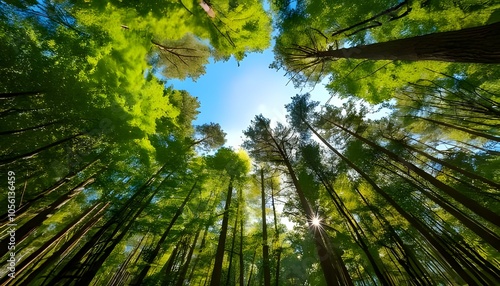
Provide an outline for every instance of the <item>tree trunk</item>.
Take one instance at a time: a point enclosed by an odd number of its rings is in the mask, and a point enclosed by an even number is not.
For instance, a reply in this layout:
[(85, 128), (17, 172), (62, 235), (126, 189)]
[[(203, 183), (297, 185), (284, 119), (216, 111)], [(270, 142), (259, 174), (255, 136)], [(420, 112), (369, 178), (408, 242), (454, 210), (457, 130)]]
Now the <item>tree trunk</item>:
[(500, 52), (498, 48), (500, 45), (500, 21), (493, 24), (454, 31), (442, 32), (385, 42), (327, 51), (318, 51), (310, 55), (310, 57), (317, 58), (351, 58), (377, 60), (400, 60), (413, 61), (428, 60), (452, 62), (487, 63), (500, 63)]
[(155, 180), (158, 175), (167, 165), (165, 164), (140, 187), (134, 194), (115, 214), (112, 218), (103, 225), (67, 263), (63, 268), (50, 282), (52, 284), (58, 281), (65, 281), (65, 285), (77, 283), (85, 285), (91, 282), (99, 268), (110, 254), (114, 248), (126, 234), (136, 219), (159, 191), (163, 183), (166, 182), (173, 173), (169, 173), (162, 181), (156, 189), (150, 193), (146, 192), (148, 188)]
[[(233, 229), (232, 237), (231, 248), (229, 255), (229, 262), (227, 270), (226, 281), (225, 285), (227, 286), (231, 285), (231, 273), (233, 262), (233, 258), (235, 251), (235, 247), (238, 222), (239, 218), (238, 216), (239, 212), (238, 211), (234, 222)], [(238, 208), (238, 207), (239, 206), (235, 207)]]
[[(274, 226), (275, 230), (275, 235), (274, 239), (276, 243), (277, 246), (279, 242), (279, 234), (278, 221), (274, 197), (274, 190), (272, 182), (271, 184), (271, 200), (273, 211)], [(275, 286), (279, 286), (280, 273), (280, 269), (281, 247), (281, 243), (276, 250), (276, 260), (275, 281)]]
[[(185, 261), (179, 274), (179, 275), (176, 286), (182, 286), (184, 285), (184, 281), (189, 268), (194, 251), (199, 235), (201, 231), (201, 226), (196, 233), (191, 246), (190, 246), (186, 261)], [(189, 283), (191, 281), (188, 281), (188, 285)]]
[(244, 268), (243, 249), (243, 245), (244, 231), (243, 224), (244, 226), (243, 219), (243, 204), (242, 206), (243, 200), (242, 195), (242, 191), (240, 188), (239, 193), (239, 200), (240, 204), (239, 211), (241, 212), (240, 225), (240, 234), (239, 255), (239, 285), (244, 286)]
[(500, 137), (495, 136), (481, 132), (465, 128), (452, 124), (436, 120), (430, 118), (414, 116), (411, 116), (411, 117), (424, 120), (427, 121), (440, 125), (450, 128), (451, 128), (476, 136), (485, 138), (493, 141), (500, 142)]
[[(384, 166), (379, 166), (400, 177), (412, 185), (417, 188), (418, 191), (438, 205), (457, 219), (465, 226), (475, 233), (480, 237), (486, 242), (499, 251), (500, 251), (500, 239), (496, 234), (462, 212), (462, 211), (451, 204), (445, 199), (438, 194), (434, 193), (434, 194), (429, 191), (418, 186), (412, 181), (401, 174), (388, 168)], [(412, 177), (412, 179), (418, 182), (418, 180)]]
[(59, 123), (63, 122), (67, 122), (67, 120), (57, 120), (55, 121), (51, 121), (47, 123), (42, 124), (35, 126), (24, 128), (21, 129), (4, 131), (0, 132), (0, 135), (12, 135), (20, 133), (23, 133), (27, 131), (31, 131), (43, 128), (49, 126)]
[(269, 248), (267, 234), (266, 212), (265, 201), (265, 192), (264, 175), (264, 171), (261, 167), (260, 173), (261, 183), (261, 202), (262, 224), (262, 229), (263, 235), (262, 233), (263, 247), (263, 260), (264, 282), (264, 286), (271, 286), (271, 280), (269, 260)]
[(196, 181), (182, 203), (178, 208), (176, 212), (156, 245), (155, 249), (154, 249), (146, 262), (146, 264), (139, 274), (136, 278), (135, 283), (137, 285), (141, 285), (142, 281), (146, 276), (150, 269), (152, 264), (159, 253), (162, 245), (165, 241), (171, 229), (174, 225), (177, 220), (182, 213), (185, 206), (189, 200), (190, 197), (197, 184)]
[[(352, 281), (340, 256), (335, 252), (332, 253), (322, 236), (323, 236), (322, 229), (313, 229), (311, 223), (314, 216), (314, 213), (310, 204), (307, 200), (292, 165), (286, 152), (273, 136), (272, 132), (268, 130), (270, 137), (274, 144), (274, 147), (279, 154), (288, 171), (288, 174), (291, 178), (303, 210), (306, 214), (307, 223), (311, 227), (317, 252), (326, 282), (329, 285), (353, 285)], [(332, 257), (333, 254), (337, 257)]]
[(378, 254), (366, 244), (365, 240), (366, 238), (361, 228), (350, 212), (345, 206), (341, 199), (327, 180), (325, 175), (319, 170), (315, 170), (318, 177), (330, 196), (339, 213), (344, 219), (350, 227), (351, 233), (354, 237), (356, 242), (360, 247), (370, 262), (379, 280), (382, 285), (393, 285), (390, 276), (384, 268), (384, 266)]
[(135, 255), (136, 257), (136, 255), (138, 251), (141, 247), (143, 242), (147, 235), (147, 234), (143, 236), (139, 242), (134, 248), (128, 255), (126, 260), (120, 265), (120, 267), (117, 272), (113, 275), (109, 281), (108, 280), (107, 286), (121, 285), (125, 285), (125, 283), (124, 278), (128, 276), (126, 275), (127, 271), (127, 267), (129, 266), (130, 262)]
[(222, 274), (222, 267), (224, 256), (225, 246), (228, 227), (229, 213), (233, 189), (233, 179), (231, 176), (229, 183), (225, 205), (223, 219), (221, 228), (221, 232), (219, 236), (214, 266), (212, 273), (210, 282), (210, 286), (220, 286)]
[(37, 155), (40, 153), (53, 147), (64, 143), (82, 135), (83, 135), (83, 133), (79, 133), (66, 138), (62, 139), (45, 146), (39, 148), (33, 151), (24, 154), (16, 155), (16, 156), (5, 159), (0, 160), (0, 166), (8, 164), (18, 160), (31, 158), (32, 157)]

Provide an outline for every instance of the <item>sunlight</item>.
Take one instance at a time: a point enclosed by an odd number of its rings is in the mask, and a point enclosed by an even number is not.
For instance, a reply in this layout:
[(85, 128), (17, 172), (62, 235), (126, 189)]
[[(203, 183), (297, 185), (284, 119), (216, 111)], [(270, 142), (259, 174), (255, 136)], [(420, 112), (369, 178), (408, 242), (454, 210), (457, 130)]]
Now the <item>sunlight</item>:
[(314, 216), (311, 221), (311, 224), (316, 227), (320, 227), (321, 225), (321, 220), (318, 216)]

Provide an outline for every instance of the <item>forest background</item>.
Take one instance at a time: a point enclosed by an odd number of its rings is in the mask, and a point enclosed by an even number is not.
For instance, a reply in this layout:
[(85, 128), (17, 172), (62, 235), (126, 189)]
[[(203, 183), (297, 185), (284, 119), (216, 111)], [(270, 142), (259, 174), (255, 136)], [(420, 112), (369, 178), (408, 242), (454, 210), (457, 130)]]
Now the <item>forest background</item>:
[[(333, 3), (315, 0), (261, 2), (257, 1), (96, 1), (0, 0), (0, 120), (0, 171), (2, 175), (0, 257), (0, 285), (477, 285), (500, 284), (499, 258), (500, 124), (499, 86), (500, 2), (484, 0), (456, 1), (337, 1)], [(271, 56), (268, 71), (254, 71), (241, 82), (232, 80), (243, 69)], [(243, 141), (238, 141), (231, 124), (246, 119)], [(204, 121), (204, 113), (224, 114), (229, 122)], [(261, 115), (250, 114), (256, 101)], [(219, 89), (232, 91), (222, 98)], [(283, 114), (277, 107), (287, 102)], [(226, 144), (229, 125), (231, 144)]]

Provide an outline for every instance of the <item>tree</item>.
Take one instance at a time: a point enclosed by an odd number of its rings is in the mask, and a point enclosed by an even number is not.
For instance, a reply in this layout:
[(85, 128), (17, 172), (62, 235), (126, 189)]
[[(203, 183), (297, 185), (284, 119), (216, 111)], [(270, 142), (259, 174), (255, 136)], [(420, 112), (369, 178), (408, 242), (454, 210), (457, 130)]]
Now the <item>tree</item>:
[(302, 208), (305, 214), (308, 225), (311, 227), (320, 262), (327, 284), (332, 285), (337, 285), (344, 284), (351, 285), (352, 281), (338, 252), (331, 252), (325, 241), (324, 234), (318, 229), (312, 227), (312, 222), (315, 215), (311, 206), (307, 200), (304, 192), (295, 172), (291, 162), (291, 158), (293, 150), (289, 147), (297, 143), (292, 130), (280, 124), (273, 130), (270, 128), (270, 120), (260, 115), (255, 117), (255, 119), (252, 124), (244, 133), (248, 138), (244, 143), (245, 148), (249, 149), (252, 155), (261, 160), (269, 162), (279, 162), (285, 165), (288, 174), (291, 178)]

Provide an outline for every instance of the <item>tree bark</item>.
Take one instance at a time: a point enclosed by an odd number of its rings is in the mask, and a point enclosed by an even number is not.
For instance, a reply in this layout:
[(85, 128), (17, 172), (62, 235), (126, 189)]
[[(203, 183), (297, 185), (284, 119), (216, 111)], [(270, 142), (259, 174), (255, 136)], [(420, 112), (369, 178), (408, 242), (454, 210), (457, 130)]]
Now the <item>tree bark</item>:
[(442, 32), (402, 39), (368, 45), (363, 45), (350, 48), (346, 48), (334, 50), (320, 51), (311, 54), (310, 57), (317, 58), (329, 58), (333, 59), (342, 58), (351, 58), (377, 60), (399, 60), (414, 61), (427, 60), (453, 62), (484, 63), (500, 63), (500, 51), (498, 48), (500, 45), (500, 21), (493, 24), (454, 31)]

